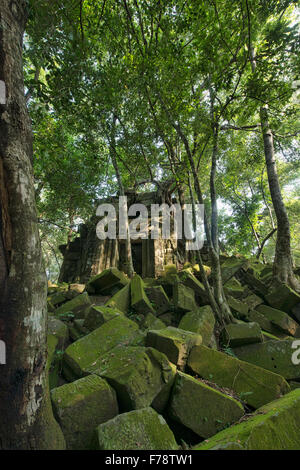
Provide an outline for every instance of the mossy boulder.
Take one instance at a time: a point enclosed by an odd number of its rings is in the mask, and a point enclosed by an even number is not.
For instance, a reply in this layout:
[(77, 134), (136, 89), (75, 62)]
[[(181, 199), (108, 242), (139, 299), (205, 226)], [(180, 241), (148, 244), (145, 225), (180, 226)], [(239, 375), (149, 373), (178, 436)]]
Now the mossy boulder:
[(130, 307), (130, 283), (126, 285), (112, 296), (105, 304), (108, 307), (114, 308), (119, 310), (126, 314), (128, 311)]
[(300, 434), (299, 430), (300, 416), (300, 388), (293, 391), (281, 398), (262, 407), (249, 419), (222, 431), (194, 448), (194, 450), (299, 450), (300, 446)]
[(101, 450), (115, 450), (119, 451), (126, 450), (177, 450), (178, 446), (174, 436), (163, 417), (156, 412), (151, 407), (137, 410), (121, 414), (109, 421), (97, 427), (95, 435), (95, 448)]
[(151, 330), (147, 332), (146, 343), (147, 346), (152, 347), (165, 354), (171, 362), (180, 368), (184, 368), (187, 359), (190, 351), (193, 346), (198, 345), (202, 343), (202, 339), (201, 335), (191, 332), (172, 327), (168, 327), (161, 330)]
[(150, 313), (154, 314), (155, 311), (152, 305), (145, 292), (145, 286), (142, 279), (139, 275), (135, 274), (131, 281), (130, 285), (131, 295), (131, 305), (134, 310), (138, 313), (145, 315), (146, 313)]
[(150, 313), (148, 313), (144, 318), (141, 323), (140, 327), (145, 330), (151, 329), (149, 330), (158, 330), (163, 329), (167, 326), (166, 325), (161, 319)]
[(119, 290), (123, 288), (129, 281), (125, 274), (114, 267), (106, 269), (99, 274), (91, 278), (86, 286), (86, 291), (92, 294), (111, 295), (115, 293)]
[[(154, 399), (165, 389), (169, 391), (173, 383), (175, 375), (174, 369), (169, 362), (166, 356), (152, 348), (118, 346), (104, 355), (92, 366), (87, 369), (86, 372), (99, 375), (107, 380), (117, 393), (119, 403), (122, 411), (128, 411), (135, 409), (143, 408), (151, 405)], [(165, 396), (165, 405), (169, 397)]]
[(242, 282), (246, 284), (247, 284), (254, 293), (263, 298), (268, 294), (268, 288), (264, 282), (262, 282), (256, 274), (252, 274), (248, 271), (243, 271), (241, 272)]
[(279, 331), (276, 327), (266, 316), (259, 312), (255, 310), (250, 310), (247, 315), (247, 321), (254, 322), (258, 323), (262, 330), (272, 335), (275, 335), (284, 336), (282, 332)]
[(88, 293), (85, 292), (85, 293), (78, 295), (71, 300), (63, 304), (55, 310), (55, 316), (58, 317), (65, 318), (66, 314), (71, 313), (76, 318), (84, 318), (85, 311), (87, 307), (91, 305), (91, 302), (89, 298)]
[(288, 314), (284, 312), (266, 305), (259, 305), (256, 309), (259, 313), (263, 314), (275, 327), (284, 333), (291, 336), (300, 337), (300, 328), (299, 324), (294, 321)]
[(87, 311), (83, 325), (86, 328), (90, 331), (92, 331), (99, 327), (108, 321), (119, 316), (124, 316), (123, 312), (117, 309), (103, 306), (97, 306), (93, 305)]
[(158, 315), (162, 314), (166, 312), (170, 309), (170, 302), (168, 297), (162, 286), (152, 286), (148, 287), (145, 287), (145, 292), (154, 310), (156, 315)]
[(178, 312), (182, 314), (191, 311), (196, 310), (197, 306), (195, 300), (195, 294), (194, 290), (188, 287), (181, 283), (176, 283), (173, 287), (173, 299), (175, 308)]
[(195, 311), (186, 313), (182, 318), (179, 324), (179, 328), (183, 330), (190, 331), (202, 335), (202, 344), (209, 345), (214, 331), (215, 321), (215, 317), (212, 308), (208, 305), (201, 307), (197, 308)]
[(57, 354), (59, 350), (58, 347), (58, 341), (59, 343), (58, 337), (52, 334), (48, 334), (47, 337), (47, 354), (48, 352), (46, 367), (48, 374), (49, 386), (50, 390), (58, 385), (60, 366), (60, 361), (61, 357)]
[(223, 262), (221, 266), (222, 278), (224, 284), (228, 282), (232, 277), (239, 273), (239, 272), (242, 268), (246, 268), (249, 264), (248, 260), (233, 257), (229, 258)]
[(236, 278), (232, 277), (231, 279), (224, 283), (224, 290), (225, 294), (229, 296), (229, 295), (237, 299), (238, 299), (242, 298), (245, 290), (245, 287), (241, 285), (241, 284)]
[(234, 323), (226, 325), (221, 332), (221, 336), (223, 344), (228, 347), (232, 348), (240, 346), (247, 344), (258, 343), (263, 341), (263, 337), (260, 326), (254, 322), (245, 323), (241, 322), (239, 323)]
[[(186, 270), (179, 272), (178, 276), (180, 283), (181, 284), (193, 290), (194, 291), (196, 300), (199, 305), (205, 305), (209, 303), (209, 301), (204, 285), (196, 278), (194, 274)], [(193, 310), (193, 307), (188, 310)]]
[(256, 365), (276, 373), (287, 379), (300, 379), (300, 365), (293, 364), (292, 360), (292, 356), (295, 350), (292, 346), (294, 342), (288, 339), (286, 340), (272, 340), (259, 344), (254, 344), (234, 349), (234, 352), (237, 357), (242, 360)]
[(72, 341), (76, 341), (84, 336), (85, 336), (90, 333), (90, 329), (89, 331), (84, 325), (84, 319), (77, 319), (73, 321), (73, 322), (69, 324), (69, 335), (72, 340)]
[(229, 295), (227, 299), (228, 301), (228, 305), (230, 306), (231, 310), (237, 314), (238, 318), (245, 319), (249, 310), (249, 308), (247, 304), (240, 300), (233, 298), (235, 297), (230, 296)]
[(91, 447), (91, 443), (95, 427), (115, 417), (118, 413), (118, 405), (115, 392), (105, 380), (96, 375), (90, 375), (72, 383), (63, 385), (51, 391), (51, 397), (54, 413), (57, 420), (61, 427), (66, 441), (67, 449), (77, 450), (88, 449)]
[(119, 344), (125, 344), (127, 345), (136, 340), (139, 334), (138, 329), (138, 325), (134, 322), (124, 317), (119, 316), (105, 323), (100, 327), (69, 346), (64, 353), (63, 364), (63, 371), (67, 380), (73, 380), (82, 377), (85, 370), (89, 367), (100, 357)]
[(294, 306), (300, 303), (300, 295), (288, 286), (284, 284), (277, 283), (277, 285), (272, 288), (265, 297), (265, 299), (270, 306), (274, 308), (288, 313), (292, 310)]
[(201, 381), (181, 372), (178, 372), (175, 381), (168, 410), (171, 418), (192, 430), (202, 438), (206, 438), (215, 434), (221, 429), (239, 420), (244, 414), (243, 406), (236, 400), (218, 391)]
[(65, 323), (58, 319), (54, 317), (49, 317), (47, 323), (48, 333), (53, 335), (57, 337), (58, 339), (58, 346), (56, 346), (60, 349), (63, 349), (67, 343), (67, 342), (69, 338), (69, 332), (68, 327)]
[(202, 345), (193, 348), (189, 356), (188, 362), (188, 366), (193, 373), (208, 381), (215, 383), (220, 387), (225, 387), (234, 391), (237, 396), (243, 401), (254, 408), (258, 408), (263, 405), (280, 397), (290, 391), (290, 387), (284, 378), (279, 375), (249, 363), (242, 361), (227, 354), (206, 347)]
[(242, 299), (243, 303), (247, 304), (249, 310), (256, 309), (256, 307), (264, 303), (264, 300), (260, 297), (255, 294), (251, 294)]
[(66, 292), (62, 291), (58, 291), (48, 296), (47, 300), (55, 307), (57, 307), (65, 302), (69, 300)]
[(69, 287), (69, 290), (74, 292), (78, 294), (80, 294), (84, 292), (85, 288), (85, 284), (75, 283), (71, 283)]

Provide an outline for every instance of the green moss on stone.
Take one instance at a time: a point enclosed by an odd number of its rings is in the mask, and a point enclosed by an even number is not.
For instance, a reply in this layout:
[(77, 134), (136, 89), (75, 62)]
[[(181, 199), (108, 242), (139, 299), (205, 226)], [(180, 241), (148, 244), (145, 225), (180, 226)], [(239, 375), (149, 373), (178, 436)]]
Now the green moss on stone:
[(243, 361), (218, 351), (213, 350), (201, 345), (193, 347), (188, 360), (188, 366), (194, 373), (205, 379), (215, 383), (221, 387), (225, 387), (234, 391), (240, 398), (243, 401), (254, 408), (258, 408), (263, 405), (280, 397), (290, 391), (290, 387), (284, 378), (279, 375)]
[(163, 417), (157, 413), (151, 408), (146, 408), (122, 414), (111, 420), (99, 426), (96, 431), (96, 448), (103, 450), (174, 450), (178, 449), (174, 436)]
[(215, 434), (221, 429), (237, 421), (243, 416), (244, 412), (242, 405), (236, 400), (210, 387), (204, 383), (184, 373), (178, 372), (176, 377), (172, 395), (170, 400), (169, 411), (171, 418), (187, 427), (203, 438), (209, 437)]
[(90, 375), (75, 382), (53, 389), (51, 393), (51, 397), (55, 416), (61, 427), (65, 438), (68, 449), (77, 450), (88, 449), (91, 447), (91, 443), (95, 427), (109, 420), (118, 414), (118, 406), (115, 392), (108, 384), (105, 380), (95, 375)]

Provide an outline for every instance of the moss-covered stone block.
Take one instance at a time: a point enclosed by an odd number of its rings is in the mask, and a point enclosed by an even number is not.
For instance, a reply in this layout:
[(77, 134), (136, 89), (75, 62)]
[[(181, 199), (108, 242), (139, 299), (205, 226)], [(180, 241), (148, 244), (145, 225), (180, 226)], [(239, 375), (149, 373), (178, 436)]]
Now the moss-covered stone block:
[(54, 293), (53, 294), (48, 296), (47, 299), (52, 305), (56, 307), (60, 305), (69, 300), (67, 295), (66, 292), (60, 291)]
[(295, 352), (293, 345), (293, 341), (289, 339), (284, 340), (271, 340), (260, 344), (259, 343), (233, 349), (237, 357), (242, 360), (248, 362), (276, 373), (287, 379), (300, 379), (300, 365), (297, 365), (292, 362), (292, 356)]
[[(182, 271), (178, 274), (178, 275), (180, 283), (181, 284), (193, 290), (194, 291), (196, 300), (199, 305), (205, 305), (209, 303), (209, 301), (204, 285), (190, 272), (186, 270)], [(190, 311), (194, 309), (190, 308)]]
[(208, 305), (201, 307), (194, 311), (186, 313), (182, 318), (179, 324), (179, 328), (183, 330), (190, 331), (201, 335), (202, 339), (202, 344), (209, 345), (214, 331), (215, 321), (215, 317), (212, 308)]
[(245, 323), (241, 321), (240, 323), (230, 324), (226, 325), (221, 332), (221, 336), (223, 344), (228, 347), (238, 347), (247, 344), (258, 343), (263, 341), (263, 337), (260, 326), (254, 322)]
[(265, 297), (265, 299), (270, 306), (276, 309), (289, 313), (296, 304), (300, 303), (300, 295), (288, 286), (287, 285), (278, 283), (275, 287), (271, 289)]
[(55, 416), (61, 427), (67, 444), (67, 449), (76, 450), (90, 449), (94, 431), (96, 426), (113, 418), (118, 414), (118, 405), (115, 392), (105, 380), (96, 375), (90, 375), (72, 383), (63, 385), (51, 391), (51, 398)]
[(105, 304), (108, 307), (114, 308), (119, 310), (126, 314), (128, 311), (130, 307), (130, 283), (126, 285), (112, 296)]
[(170, 309), (170, 302), (168, 297), (162, 286), (151, 286), (149, 287), (145, 287), (145, 291), (148, 298), (154, 310), (156, 315), (158, 315), (162, 314), (166, 312)]
[(138, 325), (134, 322), (124, 317), (119, 316), (105, 323), (100, 327), (69, 346), (64, 353), (63, 364), (63, 370), (64, 374), (68, 380), (74, 380), (74, 378), (79, 378), (83, 376), (85, 370), (91, 366), (98, 358), (119, 344), (123, 344), (127, 345), (134, 341), (139, 333), (138, 330)]
[(65, 314), (71, 313), (76, 318), (84, 318), (84, 314), (87, 307), (91, 305), (91, 302), (87, 293), (85, 291), (85, 293), (78, 295), (71, 300), (63, 304), (55, 310), (55, 316), (59, 318), (65, 318)]
[(288, 314), (284, 312), (266, 305), (259, 305), (256, 309), (259, 313), (263, 314), (275, 327), (284, 333), (291, 336), (300, 337), (300, 325), (293, 320)]
[(177, 310), (180, 314), (195, 310), (197, 309), (197, 305), (195, 301), (195, 294), (194, 290), (188, 287), (181, 283), (176, 283), (173, 288), (173, 299), (176, 311)]
[(180, 368), (184, 368), (187, 358), (192, 347), (202, 343), (202, 339), (201, 335), (191, 332), (172, 327), (168, 327), (161, 330), (151, 330), (147, 332), (146, 345), (152, 347), (165, 354), (171, 362)]
[(86, 287), (87, 292), (94, 294), (110, 295), (123, 288), (129, 281), (125, 274), (114, 267), (106, 269), (99, 274), (91, 278), (87, 284)]
[(214, 435), (221, 429), (239, 420), (244, 414), (243, 406), (236, 400), (214, 389), (203, 382), (178, 371), (175, 381), (168, 410), (170, 417), (192, 430), (202, 438), (206, 438)]
[(48, 330), (48, 334), (52, 334), (58, 338), (58, 346), (56, 346), (60, 349), (63, 349), (67, 343), (67, 342), (69, 338), (69, 332), (68, 327), (65, 323), (58, 319), (52, 316), (53, 317), (48, 317), (47, 326)]
[(254, 408), (258, 408), (265, 404), (278, 398), (290, 391), (290, 387), (284, 378), (279, 375), (257, 366), (240, 360), (227, 354), (206, 347), (202, 345), (193, 348), (189, 356), (188, 362), (188, 366), (192, 372), (204, 379), (215, 383), (220, 387), (225, 387), (234, 391), (242, 401)]
[[(169, 362), (166, 356), (152, 348), (118, 346), (104, 355), (93, 365), (86, 370), (86, 372), (99, 375), (107, 380), (117, 393), (119, 403), (121, 411), (127, 411), (146, 407), (150, 406), (159, 393), (165, 389), (170, 391), (175, 375), (174, 369)], [(166, 402), (169, 396), (165, 396)]]
[(248, 260), (232, 257), (234, 258), (229, 258), (222, 263), (221, 267), (222, 279), (224, 284), (226, 283), (234, 276), (243, 268), (247, 268), (249, 264)]
[(92, 331), (99, 327), (108, 321), (119, 316), (124, 316), (123, 312), (117, 309), (103, 306), (97, 306), (93, 305), (87, 311), (83, 325), (86, 328), (90, 331)]
[(264, 300), (260, 297), (255, 294), (251, 294), (242, 299), (243, 302), (248, 305), (249, 310), (257, 309), (256, 308), (256, 307), (264, 303)]
[(300, 435), (299, 431), (300, 413), (300, 388), (293, 391), (281, 398), (262, 407), (249, 419), (222, 431), (194, 448), (193, 450), (299, 450), (300, 446)]
[(145, 330), (149, 330), (147, 329), (154, 330), (158, 330), (163, 329), (167, 326), (166, 325), (162, 320), (158, 318), (154, 315), (150, 313), (148, 313), (144, 318), (142, 322), (141, 323), (141, 328)]
[(131, 281), (130, 285), (131, 295), (131, 305), (134, 310), (138, 313), (145, 315), (146, 313), (150, 313), (154, 314), (155, 311), (152, 305), (145, 292), (143, 280), (139, 275), (135, 274)]
[(255, 310), (250, 310), (247, 315), (247, 320), (251, 322), (255, 322), (258, 323), (262, 330), (272, 335), (284, 336), (283, 333), (278, 330), (275, 325), (271, 323), (271, 322), (267, 317)]
[(95, 435), (95, 448), (101, 450), (116, 450), (120, 451), (125, 450), (177, 450), (178, 446), (174, 436), (163, 417), (150, 407), (142, 409), (136, 410), (126, 413), (121, 414), (109, 421), (97, 427)]
[(239, 300), (234, 298), (235, 297), (228, 296), (227, 301), (228, 299), (228, 305), (230, 306), (231, 310), (237, 314), (238, 318), (244, 319), (247, 318), (247, 314), (249, 310), (249, 308), (247, 304), (242, 301)]

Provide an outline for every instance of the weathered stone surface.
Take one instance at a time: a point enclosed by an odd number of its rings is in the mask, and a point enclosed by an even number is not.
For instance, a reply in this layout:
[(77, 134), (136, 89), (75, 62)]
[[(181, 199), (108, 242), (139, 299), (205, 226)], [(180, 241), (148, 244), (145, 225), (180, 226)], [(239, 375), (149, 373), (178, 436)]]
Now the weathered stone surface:
[(161, 330), (149, 331), (147, 332), (146, 345), (152, 347), (165, 354), (171, 362), (181, 368), (183, 368), (185, 364), (190, 351), (193, 346), (198, 345), (202, 343), (202, 339), (201, 335), (192, 332), (186, 331), (172, 327), (168, 327)]
[[(186, 270), (179, 272), (178, 277), (179, 279), (181, 284), (188, 287), (194, 291), (196, 297), (196, 301), (201, 305), (205, 305), (209, 303), (208, 297), (204, 286), (192, 273)], [(192, 310), (194, 309), (189, 309)]]
[(262, 304), (263, 303), (264, 303), (263, 299), (255, 294), (251, 294), (246, 297), (242, 299), (243, 303), (247, 304), (249, 309), (250, 310), (255, 309), (257, 306)]
[(300, 389), (293, 391), (281, 398), (266, 405), (261, 408), (249, 419), (222, 431), (194, 448), (194, 450), (298, 450), (300, 447), (300, 434), (299, 430), (300, 416)]
[(261, 367), (276, 373), (287, 379), (300, 379), (300, 365), (293, 364), (292, 360), (292, 356), (295, 350), (292, 346), (294, 342), (288, 339), (286, 340), (279, 340), (269, 341), (259, 344), (254, 344), (234, 349), (235, 355), (241, 360), (255, 364)]
[(276, 335), (283, 336), (282, 332), (279, 331), (274, 324), (272, 324), (270, 320), (261, 313), (255, 310), (251, 310), (247, 315), (247, 320), (251, 322), (255, 322), (258, 323), (262, 330), (271, 334), (272, 335)]
[(156, 315), (158, 315), (162, 314), (166, 312), (170, 309), (170, 303), (169, 299), (162, 286), (153, 286), (149, 287), (145, 287), (145, 292), (150, 301), (151, 304), (154, 310)]
[(249, 310), (249, 308), (247, 304), (242, 301), (239, 300), (234, 298), (235, 297), (228, 296), (227, 301), (228, 299), (228, 304), (233, 311), (234, 312), (237, 314), (238, 318), (245, 319)]
[(92, 305), (87, 311), (83, 325), (86, 328), (90, 331), (92, 331), (99, 327), (108, 321), (116, 317), (125, 315), (119, 309), (102, 306), (96, 306)]
[(109, 299), (107, 301), (105, 304), (106, 306), (120, 310), (124, 313), (126, 314), (128, 312), (130, 305), (130, 284), (129, 282), (126, 286), (121, 289), (116, 293)]
[(53, 294), (48, 296), (48, 300), (52, 305), (56, 307), (62, 304), (68, 300), (68, 298), (65, 292), (63, 291), (59, 291), (54, 293)]
[(144, 284), (142, 279), (139, 275), (135, 274), (131, 281), (130, 285), (131, 293), (131, 305), (134, 310), (138, 313), (145, 315), (146, 313), (150, 313), (154, 314), (155, 312), (145, 292), (144, 288)]
[(105, 380), (95, 375), (90, 375), (72, 383), (53, 389), (51, 393), (51, 397), (55, 416), (61, 427), (67, 444), (67, 449), (78, 450), (87, 449), (91, 448), (91, 443), (94, 432), (96, 426), (113, 418), (118, 414), (118, 405), (115, 392), (108, 384)]
[(264, 298), (268, 293), (268, 287), (256, 276), (252, 274), (248, 271), (242, 271), (242, 281), (248, 285), (251, 289), (253, 291), (259, 296), (260, 296)]
[(208, 305), (198, 308), (195, 311), (186, 313), (182, 318), (179, 324), (179, 328), (183, 330), (190, 331), (202, 335), (202, 344), (209, 345), (214, 331), (215, 321), (215, 317), (211, 307)]
[(84, 318), (84, 313), (86, 308), (90, 305), (91, 305), (91, 302), (87, 293), (82, 293), (84, 294), (77, 295), (76, 297), (69, 301), (63, 304), (55, 310), (55, 316), (59, 317), (63, 317), (70, 312), (76, 317), (74, 318)]
[(70, 290), (75, 292), (79, 294), (83, 293), (85, 289), (85, 284), (73, 283), (71, 284), (70, 284), (69, 288)]
[(262, 342), (263, 338), (260, 326), (256, 323), (252, 322), (246, 323), (242, 322), (235, 324), (230, 324), (225, 326), (221, 333), (222, 340), (225, 345), (231, 347), (237, 347), (242, 345)]
[(173, 434), (162, 416), (157, 413), (151, 408), (145, 408), (118, 415), (113, 419), (97, 427), (96, 431), (95, 448), (101, 450), (176, 450), (178, 447)]
[(235, 278), (233, 277), (225, 283), (224, 284), (224, 291), (226, 295), (229, 295), (237, 299), (238, 299), (242, 298), (245, 290), (245, 287), (241, 285), (239, 281)]
[(195, 295), (194, 290), (188, 287), (181, 283), (176, 283), (173, 287), (173, 299), (175, 307), (178, 312), (183, 313), (195, 310), (197, 307), (195, 300)]
[(222, 278), (224, 284), (228, 281), (239, 272), (242, 268), (246, 268), (249, 264), (247, 260), (233, 257), (234, 258), (229, 258), (225, 261), (223, 262), (221, 266)]
[(287, 313), (290, 313), (294, 306), (300, 303), (300, 295), (298, 294), (292, 289), (286, 285), (282, 284), (279, 284), (271, 290), (269, 292), (265, 297), (265, 299), (270, 306), (276, 309), (281, 310)]
[(203, 382), (178, 371), (170, 400), (169, 411), (171, 418), (187, 427), (203, 438), (211, 437), (224, 427), (237, 421), (243, 416), (244, 410), (241, 404), (236, 400), (210, 387)]
[(80, 378), (86, 369), (90, 367), (98, 358), (119, 344), (130, 344), (136, 340), (138, 333), (138, 325), (134, 322), (124, 317), (119, 316), (107, 322), (86, 336), (85, 336), (69, 346), (64, 353), (63, 366), (63, 370), (64, 374), (68, 380), (74, 380), (74, 378)]
[(280, 397), (290, 391), (289, 385), (283, 377), (254, 365), (240, 360), (222, 352), (213, 350), (202, 345), (194, 347), (191, 351), (188, 361), (188, 366), (194, 373), (205, 379), (215, 383), (219, 386), (228, 388), (234, 391), (239, 397), (243, 401), (254, 408), (258, 408), (263, 405)]
[(69, 332), (68, 327), (65, 323), (58, 319), (54, 317), (48, 317), (47, 325), (48, 329), (48, 334), (51, 334), (57, 337), (58, 341), (57, 349), (63, 349), (65, 346), (69, 338)]
[(274, 325), (280, 330), (284, 333), (292, 336), (299, 337), (300, 335), (300, 327), (298, 323), (297, 323), (286, 313), (277, 309), (275, 309), (266, 305), (260, 305), (255, 309), (262, 314)]
[(92, 294), (97, 294), (108, 295), (116, 293), (120, 289), (124, 287), (129, 281), (123, 272), (119, 271), (117, 268), (113, 267), (112, 268), (106, 269), (101, 273), (97, 275), (90, 279), (86, 286), (87, 291)]
[[(152, 348), (118, 346), (104, 355), (92, 366), (87, 369), (86, 372), (99, 375), (107, 380), (112, 387), (116, 390), (120, 407), (122, 411), (128, 411), (145, 407), (150, 406), (159, 393), (166, 389), (169, 394), (176, 373), (165, 355)], [(165, 405), (168, 399), (168, 394), (165, 397)]]
[(84, 326), (84, 319), (77, 319), (73, 321), (75, 322), (70, 323), (69, 326), (69, 335), (72, 340), (72, 341), (76, 341), (84, 336), (85, 336), (91, 332), (86, 328)]
[(143, 329), (158, 330), (163, 329), (167, 326), (166, 325), (161, 319), (150, 313), (148, 313), (143, 320), (141, 324), (141, 328)]

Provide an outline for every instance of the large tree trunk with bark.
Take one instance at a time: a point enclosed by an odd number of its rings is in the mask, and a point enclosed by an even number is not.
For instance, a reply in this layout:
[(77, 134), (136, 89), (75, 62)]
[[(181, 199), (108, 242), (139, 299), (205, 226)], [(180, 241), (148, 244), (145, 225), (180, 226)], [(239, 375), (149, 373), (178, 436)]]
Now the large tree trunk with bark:
[(35, 204), (32, 162), (32, 137), (30, 121), (27, 113), (24, 94), (22, 56), (22, 42), (26, 13), (26, 2), (22, 0), (16, 1), (0, 0), (0, 80), (6, 84), (6, 104), (0, 104), (0, 288), (0, 339), (6, 344), (6, 364), (0, 366), (0, 449), (57, 449), (64, 448), (64, 440), (60, 429), (53, 416), (50, 402), (46, 369), (46, 279), (42, 259)]
[(291, 249), (291, 243), (290, 226), (288, 216), (282, 196), (276, 165), (272, 131), (269, 124), (268, 115), (268, 110), (267, 106), (262, 106), (260, 110), (260, 115), (262, 132), (264, 144), (264, 149), (267, 172), (270, 192), (277, 221), (277, 235), (275, 257), (273, 267), (273, 274), (275, 280), (289, 285), (296, 290), (300, 291), (300, 285), (295, 276), (293, 270), (293, 263)]

